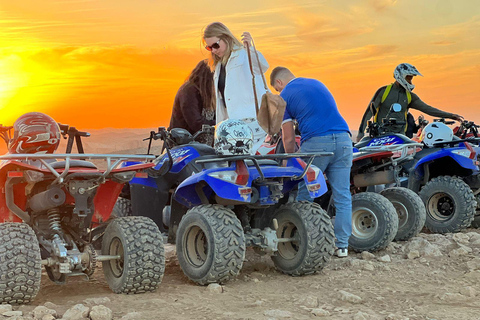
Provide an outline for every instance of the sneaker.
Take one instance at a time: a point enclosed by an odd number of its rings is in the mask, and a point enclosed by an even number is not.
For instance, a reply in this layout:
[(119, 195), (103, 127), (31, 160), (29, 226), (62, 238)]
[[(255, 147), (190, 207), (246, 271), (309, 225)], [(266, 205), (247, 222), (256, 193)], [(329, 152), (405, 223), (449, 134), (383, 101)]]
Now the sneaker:
[(348, 249), (346, 248), (337, 248), (334, 253), (337, 257), (342, 258), (347, 257), (348, 255)]

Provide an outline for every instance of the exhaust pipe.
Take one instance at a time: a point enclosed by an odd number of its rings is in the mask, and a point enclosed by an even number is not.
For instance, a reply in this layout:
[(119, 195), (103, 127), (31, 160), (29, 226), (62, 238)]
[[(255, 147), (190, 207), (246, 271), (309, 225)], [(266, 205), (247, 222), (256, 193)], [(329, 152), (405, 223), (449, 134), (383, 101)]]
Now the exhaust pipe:
[(370, 173), (358, 174), (353, 177), (353, 182), (356, 187), (364, 187), (376, 185), (394, 183), (395, 179), (394, 170), (390, 170), (386, 171), (374, 172)]
[(28, 204), (31, 209), (35, 212), (40, 212), (48, 210), (63, 205), (66, 199), (65, 193), (61, 188), (55, 187), (42, 192), (37, 194), (30, 198)]

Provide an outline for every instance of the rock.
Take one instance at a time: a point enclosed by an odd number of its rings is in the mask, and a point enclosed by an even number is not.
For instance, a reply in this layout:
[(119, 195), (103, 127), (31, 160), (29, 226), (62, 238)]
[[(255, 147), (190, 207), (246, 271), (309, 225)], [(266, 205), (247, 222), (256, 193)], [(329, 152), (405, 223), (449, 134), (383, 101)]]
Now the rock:
[(417, 250), (420, 254), (421, 256), (430, 257), (437, 257), (442, 256), (442, 254), (438, 246), (432, 244), (428, 241), (422, 238), (418, 237), (415, 237), (410, 240), (410, 242), (405, 246), (405, 250), (407, 254), (411, 251), (413, 250)]
[(351, 293), (341, 290), (339, 291), (340, 295), (340, 299), (343, 301), (347, 301), (356, 304), (356, 303), (360, 303), (362, 300), (362, 298)]
[(137, 312), (131, 312), (129, 313), (128, 313), (121, 318), (119, 319), (122, 320), (142, 320), (146, 318), (141, 314), (143, 313)]
[(0, 314), (3, 314), (5, 312), (11, 311), (13, 310), (12, 305), (8, 304), (0, 304)]
[(57, 316), (57, 311), (53, 309), (48, 308), (45, 306), (37, 306), (32, 312), (33, 315), (35, 319), (44, 319), (42, 318), (46, 315), (51, 315), (55, 317)]
[(457, 302), (466, 300), (464, 299), (466, 298), (462, 295), (458, 293), (445, 293), (444, 295), (439, 298), (442, 300), (450, 301), (455, 301)]
[(97, 305), (99, 306), (93, 306), (90, 311), (90, 316), (91, 320), (111, 320), (113, 316), (113, 314), (112, 310), (102, 305)]
[(311, 310), (311, 313), (316, 316), (329, 316), (330, 314), (330, 312), (321, 308), (315, 308)]
[(293, 318), (293, 314), (291, 312), (275, 309), (271, 309), (273, 310), (268, 310), (264, 312), (264, 315), (269, 317), (278, 318)]
[(207, 286), (207, 290), (210, 292), (215, 293), (222, 293), (223, 291), (223, 287), (220, 285), (216, 283), (212, 283)]
[(109, 303), (112, 301), (107, 297), (100, 297), (98, 298), (89, 298), (84, 300), (84, 303), (88, 305), (104, 305)]
[(391, 259), (389, 255), (385, 255), (383, 256), (378, 258), (378, 261), (385, 262), (391, 262)]
[(361, 263), (359, 259), (353, 258), (354, 259), (350, 259), (347, 263), (350, 267), (359, 267)]
[(62, 319), (69, 320), (82, 320), (88, 317), (89, 311), (90, 309), (82, 304), (77, 304), (71, 308), (66, 311), (63, 316)]
[(468, 233), (469, 237), (470, 235), (469, 242), (471, 243), (475, 243), (480, 242), (480, 234), (475, 232)]
[(455, 257), (464, 256), (469, 254), (469, 250), (471, 253), (472, 249), (470, 248), (469, 248), (462, 246), (462, 247), (455, 249), (449, 252), (449, 257)]
[(297, 300), (296, 302), (300, 305), (310, 308), (314, 308), (318, 307), (319, 302), (317, 297), (315, 296), (306, 296)]
[(369, 271), (373, 271), (375, 270), (375, 266), (370, 262), (368, 262), (364, 264), (363, 269)]
[(366, 313), (360, 311), (358, 312), (353, 316), (353, 320), (369, 320), (371, 317)]
[(49, 314), (44, 315), (41, 319), (42, 320), (54, 320), (56, 319), (53, 315)]
[(474, 259), (469, 261), (466, 263), (467, 267), (470, 271), (480, 270), (480, 258), (474, 258)]
[(406, 320), (409, 318), (405, 318), (405, 317), (393, 314), (390, 314), (385, 317), (385, 320)]
[(418, 250), (411, 250), (411, 251), (407, 253), (407, 258), (413, 260), (411, 259), (419, 258), (420, 256), (420, 254)]
[(460, 294), (461, 294), (468, 297), (475, 297), (476, 295), (476, 290), (473, 288), (469, 286), (468, 286), (460, 289)]
[(55, 304), (51, 302), (45, 302), (43, 306), (44, 306), (49, 309), (57, 310), (58, 306)]
[(375, 255), (367, 251), (362, 251), (361, 254), (362, 259), (365, 260), (371, 260), (375, 259)]
[(470, 236), (468, 234), (462, 233), (455, 233), (454, 235), (453, 233), (452, 239), (458, 243), (462, 243), (465, 244), (469, 242)]
[(5, 317), (20, 317), (24, 314), (23, 313), (22, 311), (7, 311), (2, 313), (2, 315)]

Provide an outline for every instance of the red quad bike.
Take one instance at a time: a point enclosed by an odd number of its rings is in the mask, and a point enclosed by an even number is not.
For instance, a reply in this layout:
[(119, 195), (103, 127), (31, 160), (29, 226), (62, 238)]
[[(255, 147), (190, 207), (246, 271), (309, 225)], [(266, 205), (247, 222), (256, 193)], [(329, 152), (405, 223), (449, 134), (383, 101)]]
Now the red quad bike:
[[(8, 143), (9, 153), (0, 158), (0, 303), (21, 304), (32, 302), (40, 289), (41, 269), (43, 265), (50, 279), (59, 284), (65, 284), (68, 276), (81, 276), (87, 279), (95, 272), (96, 262), (102, 261), (106, 282), (115, 293), (138, 293), (156, 290), (162, 279), (165, 262), (162, 236), (155, 223), (146, 217), (127, 217), (115, 218), (110, 214), (123, 185), (135, 176), (144, 175), (141, 171), (151, 167), (153, 163), (146, 163), (120, 168), (120, 164), (127, 160), (145, 161), (154, 157), (149, 156), (85, 154), (52, 154), (57, 148), (61, 137), (59, 127), (53, 119), (42, 113), (28, 113), (18, 118), (13, 127), (14, 135), (10, 135), (11, 127), (0, 126), (0, 136)], [(79, 137), (85, 134), (64, 126), (62, 132), (70, 137), (67, 151), (71, 151), (74, 137), (80, 150)], [(106, 169), (98, 169), (97, 165), (83, 159), (91, 159)], [(95, 249), (101, 246), (100, 255)]]

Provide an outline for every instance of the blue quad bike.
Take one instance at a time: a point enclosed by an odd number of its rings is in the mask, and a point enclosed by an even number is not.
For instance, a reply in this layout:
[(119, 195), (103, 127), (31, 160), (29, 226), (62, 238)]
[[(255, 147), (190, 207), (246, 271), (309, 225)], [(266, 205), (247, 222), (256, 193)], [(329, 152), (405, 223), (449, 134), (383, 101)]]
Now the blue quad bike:
[[(131, 215), (149, 217), (155, 221), (162, 232), (168, 234), (168, 243), (175, 243), (179, 264), (187, 277), (198, 284), (223, 283), (237, 276), (241, 270), (245, 256), (246, 247), (253, 247), (257, 253), (270, 255), (277, 269), (286, 274), (297, 276), (315, 273), (323, 268), (334, 252), (334, 233), (330, 218), (318, 204), (306, 202), (289, 202), (285, 195), (303, 179), (312, 197), (317, 197), (326, 192), (327, 188), (322, 171), (310, 164), (316, 156), (328, 156), (332, 153), (303, 154), (310, 159), (306, 163), (295, 154), (273, 155), (217, 155), (215, 149), (208, 145), (196, 142), (198, 137), (213, 137), (213, 127), (205, 126), (193, 136), (185, 130), (176, 128), (169, 131), (159, 127), (158, 132), (150, 132), (149, 153), (152, 140), (162, 140), (166, 152), (154, 160), (155, 167), (147, 171), (149, 177), (133, 179), (121, 194), (115, 210), (119, 216)], [(286, 162), (286, 166), (279, 166), (279, 160)]]
[[(422, 150), (417, 152), (411, 160), (401, 164), (399, 175), (399, 185), (410, 189), (419, 194), (426, 207), (426, 219), (425, 226), (431, 231), (437, 233), (458, 232), (470, 226), (479, 208), (480, 174), (479, 164), (480, 156), (480, 150), (477, 137), (465, 138), (454, 136), (450, 141), (440, 141), (428, 147), (424, 146)], [(354, 146), (358, 148), (385, 145), (392, 145), (411, 144), (416, 142), (401, 134), (389, 133), (392, 127), (405, 124), (387, 117), (381, 124), (369, 122), (368, 129), (369, 136), (365, 137)], [(399, 112), (395, 104), (391, 107), (390, 112)], [(443, 118), (431, 124), (435, 127), (435, 123), (446, 123)], [(469, 130), (476, 130), (476, 125), (468, 125)], [(422, 135), (434, 138), (434, 133), (430, 136), (425, 130)], [(462, 136), (464, 132), (457, 132)], [(466, 130), (464, 125), (462, 130)]]

